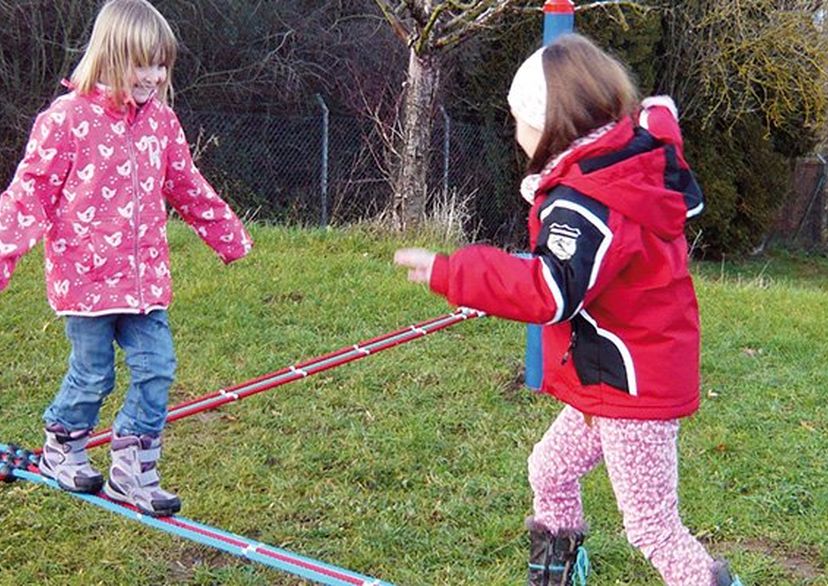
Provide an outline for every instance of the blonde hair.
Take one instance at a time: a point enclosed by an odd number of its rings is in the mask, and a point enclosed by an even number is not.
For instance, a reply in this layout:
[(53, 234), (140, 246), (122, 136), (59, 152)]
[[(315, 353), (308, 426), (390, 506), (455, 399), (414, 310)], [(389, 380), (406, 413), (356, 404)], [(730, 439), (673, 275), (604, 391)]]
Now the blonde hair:
[(546, 86), (546, 105), (544, 127), (538, 146), (529, 164), (529, 172), (539, 172), (551, 158), (565, 150), (573, 141), (611, 122), (618, 121), (635, 112), (639, 105), (638, 91), (627, 68), (619, 61), (598, 47), (586, 37), (576, 34), (566, 34), (545, 48), (542, 55), (542, 60)]
[(77, 91), (83, 94), (92, 93), (97, 83), (105, 83), (112, 90), (112, 99), (117, 107), (123, 107), (130, 96), (130, 73), (134, 68), (150, 66), (157, 63), (166, 66), (167, 74), (165, 81), (159, 88), (157, 96), (165, 104), (172, 99), (172, 71), (177, 51), (177, 42), (168, 22), (147, 0), (109, 0), (101, 9), (96, 18), (89, 41), (83, 56), (69, 79)]

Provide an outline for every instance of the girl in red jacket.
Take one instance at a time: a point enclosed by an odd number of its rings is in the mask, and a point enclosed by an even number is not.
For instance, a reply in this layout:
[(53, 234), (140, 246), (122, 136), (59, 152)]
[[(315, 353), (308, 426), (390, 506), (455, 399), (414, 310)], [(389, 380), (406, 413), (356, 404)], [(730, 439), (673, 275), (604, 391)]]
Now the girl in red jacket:
[(497, 316), (542, 325), (543, 390), (567, 404), (529, 456), (529, 480), (534, 492), (533, 515), (528, 521), (531, 543), (529, 586), (573, 584), (587, 572), (582, 545), (586, 526), (581, 505), (579, 478), (604, 460), (630, 540), (652, 562), (668, 586), (729, 586), (738, 584), (724, 562), (714, 561), (680, 521), (677, 502), (677, 420), (695, 412), (699, 405), (699, 312), (688, 266), (684, 221), (702, 211), (703, 197), (685, 161), (675, 105), (667, 96), (639, 100), (626, 68), (581, 35), (567, 35), (528, 58), (517, 71), (507, 98), (516, 122), (516, 140), (530, 158), (529, 172), (520, 189), (532, 207), (528, 221), (533, 259), (521, 259), (489, 246), (469, 246), (447, 256), (420, 249), (397, 250), (395, 262), (409, 268), (409, 280), (429, 283), (431, 289), (454, 304), (476, 308)]
[(42, 238), (45, 244), (47, 295), (52, 308), (65, 319), (66, 334), (72, 346), (68, 370), (58, 394), (44, 414), (46, 439), (39, 470), (68, 491), (97, 492), (103, 485), (103, 475), (90, 465), (85, 450), (89, 433), (97, 423), (101, 404), (115, 387), (114, 343), (121, 347), (132, 377), (124, 403), (115, 419), (110, 474), (104, 490), (110, 498), (132, 504), (144, 513), (161, 517), (179, 511), (179, 497), (161, 488), (156, 464), (161, 450), (161, 434), (166, 420), (168, 392), (177, 365), (166, 311), (172, 296), (166, 228), (168, 203), (227, 264), (248, 254), (252, 243), (241, 222), (196, 169), (180, 123), (167, 102), (171, 91), (170, 78), (176, 54), (176, 40), (165, 18), (147, 0), (110, 0), (99, 11), (87, 49), (69, 81), (70, 91), (53, 102), (36, 120), (23, 159), (9, 188), (0, 195), (0, 291), (7, 285), (18, 260)]

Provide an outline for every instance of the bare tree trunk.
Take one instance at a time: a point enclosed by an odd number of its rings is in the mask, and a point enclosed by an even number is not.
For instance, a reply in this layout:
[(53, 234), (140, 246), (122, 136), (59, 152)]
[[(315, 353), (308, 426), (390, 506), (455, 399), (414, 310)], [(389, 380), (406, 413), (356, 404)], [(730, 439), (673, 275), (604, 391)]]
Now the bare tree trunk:
[(428, 189), (428, 174), (434, 115), (440, 80), (440, 69), (439, 56), (434, 54), (419, 56), (412, 49), (410, 55), (406, 93), (404, 107), (404, 121), (401, 159), (396, 181), (393, 208), (393, 215), (397, 228), (402, 230), (417, 225), (423, 217)]

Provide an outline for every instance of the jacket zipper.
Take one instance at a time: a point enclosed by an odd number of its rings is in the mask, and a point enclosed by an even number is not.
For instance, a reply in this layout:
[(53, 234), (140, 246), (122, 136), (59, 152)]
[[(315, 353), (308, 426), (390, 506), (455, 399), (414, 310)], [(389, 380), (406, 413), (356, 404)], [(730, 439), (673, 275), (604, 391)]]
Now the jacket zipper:
[(577, 341), (577, 332), (573, 329), (571, 332), (569, 345), (567, 349), (563, 355), (561, 361), (561, 365), (565, 365), (568, 361), (576, 345)]
[[(139, 304), (139, 312), (144, 313), (145, 307), (140, 270), (139, 247), (139, 186), (137, 158), (135, 151), (132, 126), (128, 124), (127, 128), (128, 150), (132, 167), (131, 171), (133, 187), (133, 195), (132, 199), (134, 207), (132, 221), (133, 219), (134, 260), (135, 266), (136, 282)], [(133, 125), (136, 121), (137, 120), (133, 120)]]

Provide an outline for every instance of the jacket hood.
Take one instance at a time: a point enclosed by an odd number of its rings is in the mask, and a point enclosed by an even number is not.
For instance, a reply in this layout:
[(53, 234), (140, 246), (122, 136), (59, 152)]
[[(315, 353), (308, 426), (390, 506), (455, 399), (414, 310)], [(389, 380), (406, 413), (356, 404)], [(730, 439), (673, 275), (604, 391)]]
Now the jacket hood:
[(661, 239), (670, 240), (682, 234), (687, 219), (700, 214), (704, 206), (702, 193), (684, 158), (682, 138), (673, 101), (665, 95), (644, 100), (638, 114), (599, 129), (575, 142), (568, 150), (555, 157), (541, 173), (536, 195), (545, 194), (558, 185), (565, 185), (604, 204), (658, 235)]

